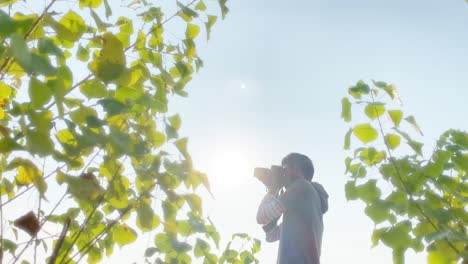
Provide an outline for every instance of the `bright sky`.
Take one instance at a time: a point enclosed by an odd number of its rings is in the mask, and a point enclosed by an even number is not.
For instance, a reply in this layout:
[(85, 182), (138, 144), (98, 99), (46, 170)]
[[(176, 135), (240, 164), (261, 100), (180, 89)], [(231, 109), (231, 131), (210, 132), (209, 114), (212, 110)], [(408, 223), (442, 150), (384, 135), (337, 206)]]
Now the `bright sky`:
[[(325, 264), (343, 263), (359, 259), (359, 263), (392, 263), (391, 251), (382, 246), (372, 249), (370, 240), (373, 224), (364, 213), (361, 202), (346, 202), (344, 195), (345, 184), (343, 138), (348, 126), (340, 119), (340, 100), (346, 93), (348, 87), (360, 79), (374, 79), (395, 83), (404, 102), (406, 113), (414, 114), (426, 135), (424, 140), (430, 149), (437, 137), (449, 127), (467, 130), (468, 68), (468, 5), (462, 0), (441, 1), (437, 0), (392, 1), (380, 0), (294, 0), (290, 1), (269, 0), (229, 1), (231, 11), (224, 22), (217, 24), (209, 43), (199, 48), (206, 66), (189, 86), (189, 98), (172, 102), (172, 109), (180, 113), (183, 119), (183, 134), (191, 137), (189, 146), (197, 168), (209, 173), (216, 199), (207, 201), (207, 212), (214, 220), (225, 239), (235, 232), (246, 232), (263, 239), (265, 235), (255, 221), (256, 208), (265, 191), (262, 185), (252, 178), (253, 167), (280, 163), (282, 157), (290, 152), (301, 152), (310, 156), (316, 167), (315, 180), (323, 184), (330, 194), (330, 210), (325, 216), (325, 229), (321, 261)], [(275, 263), (278, 245), (263, 242), (260, 263)], [(407, 263), (425, 263), (425, 255), (407, 252)]]
[[(206, 214), (213, 219), (225, 242), (235, 232), (248, 233), (263, 240), (265, 236), (255, 220), (256, 209), (265, 191), (264, 187), (252, 177), (254, 167), (278, 164), (285, 155), (291, 152), (300, 152), (308, 155), (314, 162), (316, 169), (315, 180), (323, 184), (330, 195), (330, 210), (325, 216), (325, 230), (322, 249), (322, 263), (331, 264), (358, 261), (363, 264), (392, 263), (391, 251), (381, 246), (370, 250), (373, 224), (365, 215), (362, 202), (346, 202), (344, 195), (345, 184), (343, 138), (348, 128), (340, 118), (341, 98), (346, 95), (347, 88), (360, 79), (374, 79), (395, 83), (405, 104), (405, 112), (415, 115), (426, 136), (425, 141), (430, 149), (435, 139), (448, 128), (468, 129), (466, 101), (468, 97), (468, 52), (468, 7), (464, 0), (441, 1), (437, 0), (352, 0), (255, 0), (232, 0), (227, 3), (231, 10), (226, 19), (216, 24), (209, 43), (200, 43), (199, 52), (206, 65), (188, 86), (190, 97), (173, 99), (170, 109), (181, 114), (183, 121), (182, 135), (190, 138), (189, 148), (197, 169), (209, 173), (215, 199), (205, 196)], [(144, 239), (142, 243), (117, 250), (110, 263), (127, 263), (131, 260), (141, 264), (143, 251), (153, 241)], [(278, 243), (268, 244), (264, 242), (259, 257), (262, 264), (275, 263)], [(423, 263), (426, 255), (407, 252), (407, 263)]]

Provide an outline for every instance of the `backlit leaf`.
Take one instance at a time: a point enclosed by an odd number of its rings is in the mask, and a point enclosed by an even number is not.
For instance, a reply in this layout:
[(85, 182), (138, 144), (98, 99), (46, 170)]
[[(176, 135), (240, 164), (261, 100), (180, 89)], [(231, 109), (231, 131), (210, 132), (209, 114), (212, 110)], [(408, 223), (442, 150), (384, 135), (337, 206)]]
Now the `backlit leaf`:
[(190, 22), (187, 26), (186, 33), (186, 38), (189, 39), (193, 39), (197, 37), (200, 31), (200, 30), (199, 26), (195, 24), (190, 24)]
[(137, 234), (132, 228), (125, 224), (121, 225), (118, 225), (114, 228), (112, 233), (114, 239), (119, 246), (122, 247), (135, 241), (137, 237)]
[(395, 149), (400, 145), (401, 137), (395, 134), (388, 134), (385, 136), (385, 140), (391, 150)]
[(399, 127), (401, 121), (403, 116), (403, 112), (399, 110), (389, 110), (388, 113), (391, 119), (392, 120), (395, 127)]
[(35, 78), (31, 78), (30, 82), (29, 83), (29, 95), (31, 99), (32, 106), (35, 107), (41, 107), (48, 102), (49, 102), (52, 97), (52, 91), (50, 87), (49, 87), (45, 84)]
[(409, 116), (405, 118), (405, 121), (409, 122), (417, 132), (423, 136), (423, 132), (422, 132), (415, 119), (414, 116)]
[(355, 136), (365, 144), (369, 143), (376, 140), (378, 136), (378, 132), (369, 124), (368, 123), (364, 124), (357, 125), (353, 128), (353, 132)]
[(342, 100), (342, 108), (341, 117), (345, 120), (343, 121), (350, 122), (351, 120), (351, 104), (348, 98), (346, 97), (345, 96)]
[(368, 117), (373, 120), (374, 120), (381, 116), (385, 113), (385, 108), (384, 104), (378, 103), (369, 103), (365, 108), (365, 112)]

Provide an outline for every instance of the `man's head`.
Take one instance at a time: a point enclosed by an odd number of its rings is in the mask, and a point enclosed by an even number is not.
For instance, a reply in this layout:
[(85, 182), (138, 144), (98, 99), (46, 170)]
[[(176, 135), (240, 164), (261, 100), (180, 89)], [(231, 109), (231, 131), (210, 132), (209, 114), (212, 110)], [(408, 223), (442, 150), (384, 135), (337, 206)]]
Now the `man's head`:
[(285, 176), (287, 179), (288, 184), (294, 181), (294, 180), (303, 178), (309, 181), (311, 181), (314, 175), (314, 167), (312, 162), (309, 157), (305, 155), (297, 153), (291, 153), (284, 157), (282, 161), (282, 165), (285, 171)]

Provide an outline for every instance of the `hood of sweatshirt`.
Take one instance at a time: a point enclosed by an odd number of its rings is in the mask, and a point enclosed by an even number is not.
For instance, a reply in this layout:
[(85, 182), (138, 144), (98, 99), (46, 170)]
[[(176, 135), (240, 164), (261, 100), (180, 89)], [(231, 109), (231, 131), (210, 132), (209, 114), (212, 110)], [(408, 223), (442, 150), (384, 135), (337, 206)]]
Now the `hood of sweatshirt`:
[(312, 185), (318, 193), (320, 198), (321, 204), (322, 214), (326, 213), (328, 210), (328, 200), (329, 196), (322, 185), (316, 182), (311, 182)]

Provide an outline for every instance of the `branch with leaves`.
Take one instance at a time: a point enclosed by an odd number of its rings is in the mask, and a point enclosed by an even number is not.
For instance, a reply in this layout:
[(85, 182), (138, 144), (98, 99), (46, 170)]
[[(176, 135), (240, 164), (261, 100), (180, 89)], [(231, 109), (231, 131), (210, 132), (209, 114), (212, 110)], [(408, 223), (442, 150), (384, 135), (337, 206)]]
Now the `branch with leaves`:
[[(404, 253), (409, 249), (419, 252), (425, 249), (428, 253), (428, 264), (449, 263), (467, 258), (465, 246), (468, 241), (468, 237), (465, 223), (468, 216), (466, 210), (467, 202), (463, 195), (468, 189), (467, 173), (468, 169), (468, 133), (461, 131), (449, 130), (441, 136), (429, 159), (424, 158), (423, 144), (414, 138), (424, 136), (414, 117), (410, 115), (405, 116), (401, 108), (401, 100), (394, 85), (373, 81), (371, 86), (361, 81), (348, 89), (349, 96), (342, 99), (342, 118), (348, 123), (352, 121), (352, 109), (361, 110), (369, 122), (354, 124), (345, 135), (345, 150), (351, 150), (351, 145), (355, 146), (351, 156), (345, 159), (346, 171), (350, 176), (345, 188), (347, 200), (359, 199), (366, 204), (365, 213), (376, 223), (372, 239), (375, 246), (380, 242), (393, 249), (394, 263), (404, 263)], [(359, 140), (354, 145), (351, 141), (352, 137)], [(384, 145), (376, 143), (380, 137)], [(400, 145), (404, 141), (406, 145)]]

